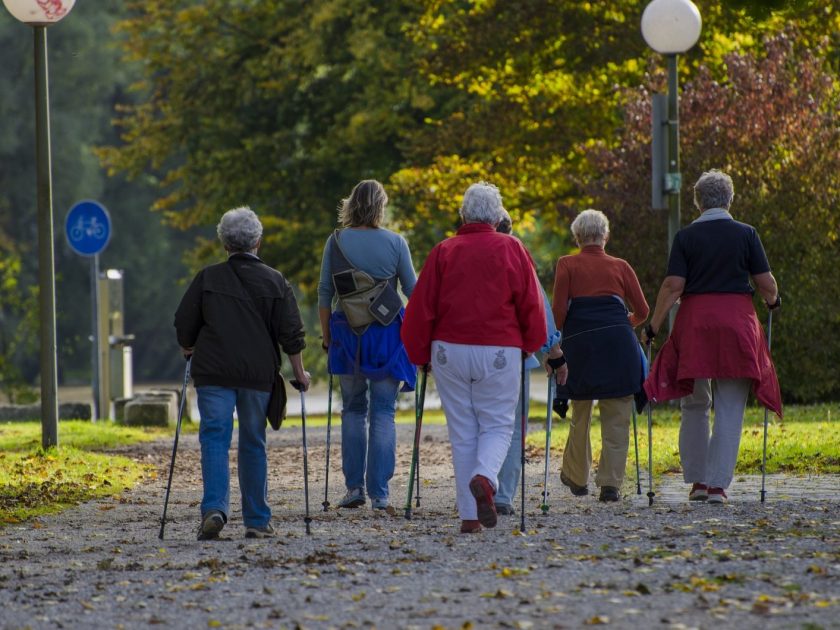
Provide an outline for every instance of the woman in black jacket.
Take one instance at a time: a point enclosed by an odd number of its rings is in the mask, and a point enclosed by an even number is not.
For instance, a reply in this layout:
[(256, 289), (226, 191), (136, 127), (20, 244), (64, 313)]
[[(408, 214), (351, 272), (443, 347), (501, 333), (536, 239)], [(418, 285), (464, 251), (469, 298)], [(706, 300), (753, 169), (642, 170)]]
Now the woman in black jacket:
[(262, 226), (256, 214), (246, 207), (226, 211), (217, 227), (217, 233), (229, 257), (226, 262), (209, 266), (198, 273), (183, 297), (175, 315), (177, 337), (185, 356), (192, 356), (192, 375), (198, 396), (203, 494), (198, 540), (216, 539), (229, 517), (229, 475), (228, 455), (232, 434), (234, 408), (237, 414), (239, 428), (238, 473), (246, 538), (260, 538), (274, 536), (267, 499), (266, 412), (271, 390), (280, 364), (279, 346), (289, 357), (295, 377), (306, 391), (311, 377), (304, 369), (301, 353), (304, 347), (304, 328), (292, 289), (282, 274), (262, 262), (257, 254), (261, 242)]

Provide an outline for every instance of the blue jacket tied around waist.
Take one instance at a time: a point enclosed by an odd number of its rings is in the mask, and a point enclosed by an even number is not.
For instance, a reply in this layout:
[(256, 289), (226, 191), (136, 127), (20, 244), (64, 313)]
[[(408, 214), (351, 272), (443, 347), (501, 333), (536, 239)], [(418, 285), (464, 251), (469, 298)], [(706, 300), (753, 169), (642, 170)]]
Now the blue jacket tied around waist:
[(331, 342), (328, 357), (328, 366), (330, 374), (349, 375), (358, 373), (375, 382), (390, 377), (403, 382), (401, 392), (413, 391), (416, 383), (416, 368), (409, 360), (400, 338), (400, 331), (405, 309), (401, 309), (399, 314), (390, 325), (385, 326), (375, 323), (370, 324), (362, 335), (357, 335), (350, 326), (343, 312), (337, 311), (332, 313), (330, 321)]
[(622, 300), (615, 296), (572, 298), (563, 329), (562, 349), (569, 365), (569, 375), (565, 387), (558, 386), (557, 397), (578, 400), (609, 399), (632, 395), (640, 390), (646, 370), (644, 355), (628, 318), (628, 311)]

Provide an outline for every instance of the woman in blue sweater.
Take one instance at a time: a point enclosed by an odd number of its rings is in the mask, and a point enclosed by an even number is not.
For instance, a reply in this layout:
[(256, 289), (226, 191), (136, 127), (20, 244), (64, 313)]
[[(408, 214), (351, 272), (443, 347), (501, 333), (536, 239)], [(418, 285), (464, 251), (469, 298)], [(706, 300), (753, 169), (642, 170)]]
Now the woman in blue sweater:
[[(388, 509), (388, 484), (394, 473), (396, 444), (395, 414), (397, 396), (402, 382), (402, 391), (413, 391), (416, 379), (415, 367), (410, 363), (399, 338), (404, 309), (392, 310), (393, 319), (388, 323), (381, 323), (385, 308), (360, 322), (358, 309), (351, 310), (352, 294), (360, 291), (348, 291), (347, 284), (358, 286), (361, 277), (379, 285), (387, 283), (387, 292), (395, 291), (398, 283), (404, 295), (409, 298), (417, 281), (407, 242), (403, 237), (381, 226), (388, 198), (383, 186), (375, 180), (364, 180), (354, 187), (349, 197), (339, 205), (339, 221), (344, 229), (337, 230), (328, 238), (323, 255), (319, 287), (319, 312), (324, 348), (328, 353), (328, 370), (339, 377), (342, 399), (342, 461), (347, 493), (337, 506), (348, 508), (360, 507), (366, 503), (366, 492), (374, 509)], [(333, 311), (334, 297), (338, 299)]]

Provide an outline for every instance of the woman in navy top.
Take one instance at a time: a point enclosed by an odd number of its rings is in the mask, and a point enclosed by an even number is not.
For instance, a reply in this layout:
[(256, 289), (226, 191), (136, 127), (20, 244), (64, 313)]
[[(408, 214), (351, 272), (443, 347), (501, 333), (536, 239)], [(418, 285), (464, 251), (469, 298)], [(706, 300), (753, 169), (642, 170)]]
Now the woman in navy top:
[[(672, 307), (679, 299), (681, 303), (671, 335), (660, 351), (645, 383), (646, 395), (653, 401), (681, 398), (682, 419), (679, 445), (684, 481), (692, 484), (688, 499), (722, 503), (728, 499), (725, 492), (732, 480), (736, 463), (746, 402), (751, 386), (760, 403), (781, 416), (781, 398), (777, 379), (766, 342), (752, 304), (753, 282), (770, 309), (780, 306), (778, 289), (758, 234), (752, 226), (734, 220), (729, 211), (734, 194), (731, 177), (721, 171), (713, 170), (703, 174), (694, 186), (694, 199), (701, 216), (675, 235), (666, 276), (658, 294), (654, 313), (644, 335), (648, 343), (656, 335)], [(710, 438), (709, 417), (714, 399), (715, 420)]]

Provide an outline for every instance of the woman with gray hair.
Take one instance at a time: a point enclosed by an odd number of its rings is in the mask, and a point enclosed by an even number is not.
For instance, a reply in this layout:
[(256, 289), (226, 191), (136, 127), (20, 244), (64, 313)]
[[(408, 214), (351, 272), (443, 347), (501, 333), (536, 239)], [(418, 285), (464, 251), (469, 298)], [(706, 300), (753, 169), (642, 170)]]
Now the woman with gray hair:
[(542, 347), (546, 337), (546, 319), (541, 291), (529, 254), (517, 239), (495, 231), (503, 216), (502, 198), (496, 186), (482, 182), (470, 186), (464, 195), (460, 213), (463, 223), (455, 235), (436, 245), (429, 254), (407, 307), (402, 338), (411, 361), (420, 366), (431, 365), (447, 421), (456, 481), (456, 495), (462, 534), (481, 531), (481, 526), (494, 527), (497, 521), (494, 498), (498, 485), (497, 476), (508, 451), (515, 421), (523, 353), (531, 353)]
[[(389, 510), (389, 482), (394, 473), (396, 457), (396, 400), (402, 384), (402, 391), (413, 391), (416, 379), (416, 368), (410, 363), (400, 340), (403, 309), (402, 300), (396, 291), (398, 282), (405, 296), (411, 296), (416, 280), (408, 244), (402, 236), (382, 227), (388, 198), (384, 187), (376, 180), (365, 180), (358, 183), (339, 207), (339, 219), (343, 227), (330, 236), (324, 249), (318, 293), (320, 321), (330, 374), (338, 374), (342, 400), (342, 456), (346, 493), (337, 505), (342, 508), (359, 508), (370, 498), (372, 509)], [(334, 297), (338, 300), (332, 311)]]
[[(679, 300), (680, 305), (671, 334), (658, 354), (645, 383), (645, 390), (651, 402), (681, 398), (682, 418), (679, 445), (684, 481), (692, 484), (688, 499), (724, 503), (727, 499), (726, 491), (732, 480), (738, 454), (745, 407), (751, 387), (759, 403), (781, 416), (782, 408), (778, 382), (767, 344), (753, 306), (753, 282), (770, 310), (781, 306), (778, 289), (758, 233), (754, 227), (734, 220), (729, 211), (735, 193), (731, 178), (717, 169), (702, 174), (694, 186), (694, 203), (701, 216), (675, 234), (666, 275), (658, 294), (654, 313), (642, 339), (649, 343), (654, 339), (675, 303)], [(710, 438), (709, 421), (714, 400), (715, 418)]]
[(266, 418), (271, 390), (280, 366), (280, 347), (288, 355), (295, 377), (304, 391), (309, 388), (310, 376), (304, 369), (301, 352), (305, 346), (303, 325), (292, 288), (282, 274), (265, 264), (257, 255), (261, 243), (262, 226), (256, 214), (245, 206), (225, 212), (217, 227), (218, 236), (228, 255), (227, 261), (209, 266), (198, 273), (183, 296), (175, 315), (177, 338), (185, 356), (192, 357), (192, 377), (197, 393), (200, 418), (199, 435), (203, 489), (198, 540), (216, 539), (229, 518), (229, 469), (228, 456), (232, 435), (234, 409), (238, 419), (238, 473), (246, 538), (261, 538), (274, 536), (267, 496)]
[(562, 331), (562, 349), (568, 363), (568, 376), (565, 386), (558, 386), (558, 399), (572, 398), (572, 417), (562, 462), (561, 481), (576, 496), (586, 496), (592, 460), (589, 434), (594, 400), (599, 400), (602, 450), (595, 481), (600, 488), (599, 500), (607, 502), (618, 501), (625, 471), (634, 394), (641, 389), (643, 374), (642, 353), (633, 329), (646, 320), (649, 310), (636, 274), (627, 261), (607, 255), (604, 248), (610, 237), (608, 218), (600, 211), (588, 209), (580, 213), (571, 224), (571, 230), (580, 250), (578, 254), (560, 257), (556, 267), (552, 308), (557, 328)]

